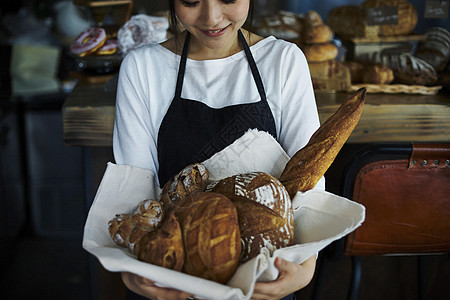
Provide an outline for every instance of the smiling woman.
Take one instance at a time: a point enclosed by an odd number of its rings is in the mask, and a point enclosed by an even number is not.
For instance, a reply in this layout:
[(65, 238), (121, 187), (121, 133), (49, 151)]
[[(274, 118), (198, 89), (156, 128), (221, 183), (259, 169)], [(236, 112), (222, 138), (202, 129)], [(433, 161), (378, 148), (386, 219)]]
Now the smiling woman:
[[(132, 50), (125, 57), (122, 63), (118, 82), (113, 143), (115, 163), (150, 169), (157, 177), (157, 184), (162, 186), (181, 170), (188, 165), (206, 160), (232, 143), (250, 129), (256, 129), (267, 132), (276, 138), (287, 154), (291, 156), (305, 145), (319, 126), (319, 120), (308, 65), (304, 55), (296, 45), (271, 36), (264, 38), (241, 28), (253, 16), (253, 0), (168, 0), (174, 37), (161, 44), (149, 44)], [(315, 261), (314, 256), (301, 265), (278, 259), (275, 264), (280, 273), (279, 278), (272, 282), (256, 283), (252, 299), (278, 299), (288, 296), (291, 300), (294, 292), (306, 286), (314, 275)], [(183, 291), (176, 291), (159, 287), (146, 279), (133, 274), (123, 273), (122, 277), (132, 296), (137, 297), (134, 293), (150, 298), (165, 299), (185, 299), (191, 295)], [(179, 23), (186, 29), (178, 33)], [(324, 180), (317, 185), (324, 190)]]
[(203, 59), (207, 58), (211, 59), (227, 57), (243, 49), (238, 45), (237, 32), (245, 23), (249, 15), (252, 20), (253, 12), (253, 0), (195, 1), (189, 1), (169, 0), (171, 27), (175, 36), (174, 43), (170, 42), (166, 43), (166, 47), (175, 52), (181, 48), (180, 36), (178, 31), (179, 23), (188, 31), (192, 34), (193, 38), (190, 45), (189, 58), (198, 59)]
[(250, 0), (218, 1), (183, 1), (174, 1), (174, 9), (179, 21), (191, 34), (192, 38), (190, 46), (190, 56), (200, 58), (206, 57), (212, 59), (225, 57), (235, 53), (241, 50), (238, 44), (237, 32), (243, 25), (247, 18)]

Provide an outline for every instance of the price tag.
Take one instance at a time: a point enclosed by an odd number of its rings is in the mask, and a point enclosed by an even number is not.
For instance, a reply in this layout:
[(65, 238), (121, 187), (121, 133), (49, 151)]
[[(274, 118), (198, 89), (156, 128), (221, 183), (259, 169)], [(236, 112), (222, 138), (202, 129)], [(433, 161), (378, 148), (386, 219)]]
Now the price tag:
[(372, 8), (367, 8), (366, 11), (366, 20), (367, 24), (371, 26), (376, 25), (394, 25), (398, 24), (398, 7), (394, 6), (386, 6), (382, 7)]
[(426, 1), (425, 6), (424, 18), (438, 18), (447, 19), (448, 17), (449, 2), (448, 0), (446, 1)]

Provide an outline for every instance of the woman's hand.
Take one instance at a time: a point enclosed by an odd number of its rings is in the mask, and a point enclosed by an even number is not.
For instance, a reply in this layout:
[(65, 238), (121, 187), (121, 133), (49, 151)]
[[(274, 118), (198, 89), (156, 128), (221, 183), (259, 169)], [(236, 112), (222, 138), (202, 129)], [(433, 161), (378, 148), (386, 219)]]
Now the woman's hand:
[(316, 261), (316, 257), (314, 256), (299, 265), (299, 264), (287, 261), (281, 258), (277, 258), (275, 261), (275, 265), (279, 271), (279, 276), (275, 281), (269, 282), (257, 282), (255, 285), (254, 292), (251, 299), (279, 299), (307, 286), (312, 279), (314, 273)]
[(167, 288), (157, 287), (154, 282), (146, 278), (131, 273), (123, 272), (122, 271), (121, 276), (124, 283), (129, 289), (135, 293), (153, 300), (164, 300), (162, 299), (177, 300), (175, 299), (185, 300), (193, 296), (185, 292)]

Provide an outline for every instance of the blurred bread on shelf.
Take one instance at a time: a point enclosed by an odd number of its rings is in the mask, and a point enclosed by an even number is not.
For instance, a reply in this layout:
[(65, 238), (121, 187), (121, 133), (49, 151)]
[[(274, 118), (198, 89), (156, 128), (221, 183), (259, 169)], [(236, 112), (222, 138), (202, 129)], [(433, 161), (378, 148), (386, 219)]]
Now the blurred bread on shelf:
[(277, 13), (269, 16), (263, 16), (259, 17), (254, 20), (253, 29), (255, 33), (261, 36), (265, 37), (269, 36), (273, 36), (280, 39), (284, 39), (289, 41), (296, 42), (300, 39), (301, 31), (303, 24), (303, 17), (302, 15), (287, 11), (278, 11)]
[(357, 5), (342, 5), (334, 8), (330, 11), (328, 16), (326, 20), (326, 24), (338, 35), (344, 38), (363, 37), (371, 39), (379, 36), (379, 26), (369, 26), (365, 20), (365, 16), (364, 7)]
[(390, 36), (407, 35), (412, 33), (417, 24), (418, 20), (418, 15), (417, 10), (414, 5), (406, 0), (367, 0), (362, 3), (362, 7), (365, 9), (370, 8), (377, 8), (393, 6), (397, 7), (398, 20), (397, 24), (380, 25), (379, 32), (379, 36)]
[(414, 56), (419, 58), (433, 66), (437, 72), (443, 71), (447, 65), (450, 59), (450, 33), (445, 28), (439, 27), (433, 27), (428, 29), (426, 33), (426, 39), (419, 44), (416, 51)]
[(308, 62), (312, 63), (330, 61), (328, 60), (333, 60), (337, 57), (338, 53), (338, 49), (333, 43), (329, 42), (324, 42), (326, 43), (305, 44), (301, 46), (304, 53)]
[[(360, 5), (344, 5), (333, 8), (328, 15), (326, 22), (337, 35), (348, 38), (359, 37), (371, 39), (375, 39), (378, 37), (397, 36), (408, 35), (412, 33), (417, 24), (418, 20), (417, 8), (406, 0), (366, 0)], [(392, 7), (396, 7), (398, 20), (397, 24), (376, 25), (369, 25), (366, 16), (366, 9), (373, 8)]]
[(309, 63), (310, 72), (314, 89), (317, 92), (332, 92), (345, 91), (349, 89), (351, 85), (351, 75), (349, 69), (342, 63), (332, 60), (323, 62), (315, 63)]

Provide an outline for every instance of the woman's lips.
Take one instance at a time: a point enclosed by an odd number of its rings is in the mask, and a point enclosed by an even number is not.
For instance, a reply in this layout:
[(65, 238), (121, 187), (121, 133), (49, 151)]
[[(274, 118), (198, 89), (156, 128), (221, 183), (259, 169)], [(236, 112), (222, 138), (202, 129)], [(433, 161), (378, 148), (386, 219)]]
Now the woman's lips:
[(224, 34), (228, 27), (228, 26), (222, 29), (210, 30), (201, 30), (206, 36), (211, 37), (218, 37)]

